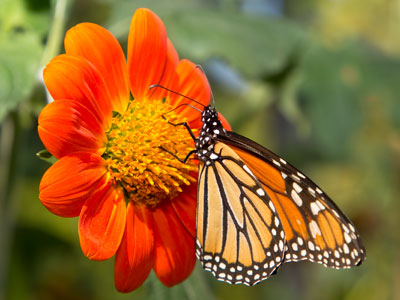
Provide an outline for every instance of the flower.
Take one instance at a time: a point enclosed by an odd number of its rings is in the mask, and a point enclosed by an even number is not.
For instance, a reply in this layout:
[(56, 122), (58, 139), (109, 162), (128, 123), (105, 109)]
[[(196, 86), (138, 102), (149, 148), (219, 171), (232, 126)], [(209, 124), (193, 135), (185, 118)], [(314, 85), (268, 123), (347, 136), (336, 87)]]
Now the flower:
[(171, 42), (167, 37), (164, 25), (157, 15), (147, 9), (138, 9), (132, 19), (128, 41), (127, 62), (119, 44), (109, 31), (95, 24), (87, 23), (79, 24), (68, 31), (65, 38), (66, 54), (57, 56), (44, 69), (44, 80), (48, 90), (55, 101), (47, 105), (40, 114), (38, 130), (41, 140), (50, 153), (59, 160), (46, 171), (41, 181), (39, 197), (44, 206), (54, 214), (64, 217), (79, 217), (79, 237), (83, 253), (92, 260), (105, 260), (115, 255), (114, 275), (116, 288), (122, 292), (129, 292), (139, 287), (153, 269), (161, 282), (167, 286), (175, 285), (190, 276), (195, 263), (194, 249), (197, 169), (196, 159), (183, 163), (176, 158), (184, 158), (195, 146), (185, 126), (172, 126), (186, 121), (195, 132), (201, 126), (200, 113), (183, 103), (188, 103), (201, 109), (201, 105), (161, 88), (148, 89), (151, 85), (158, 84), (207, 105), (210, 99), (210, 89), (203, 73), (189, 60), (180, 60)]

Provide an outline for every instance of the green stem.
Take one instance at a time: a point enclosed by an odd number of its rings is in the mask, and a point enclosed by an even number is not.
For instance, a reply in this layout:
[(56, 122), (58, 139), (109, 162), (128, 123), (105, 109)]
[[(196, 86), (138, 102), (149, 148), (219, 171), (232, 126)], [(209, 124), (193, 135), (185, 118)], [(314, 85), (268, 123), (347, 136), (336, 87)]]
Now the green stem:
[(41, 61), (40, 66), (44, 66), (55, 56), (59, 53), (60, 46), (63, 38), (63, 34), (65, 29), (65, 25), (67, 12), (73, 0), (57, 0), (55, 5), (54, 12), (53, 20), (50, 31), (48, 36), (47, 43), (44, 50)]
[(0, 154), (0, 164), (1, 168), (0, 189), (1, 193), (0, 198), (0, 279), (0, 299), (5, 299), (6, 297), (2, 293), (6, 293), (9, 258), (11, 248), (11, 244), (16, 215), (16, 208), (17, 204), (15, 201), (11, 201), (16, 179), (17, 159), (18, 155), (20, 130), (19, 117), (17, 112), (13, 111), (3, 122), (1, 127)]

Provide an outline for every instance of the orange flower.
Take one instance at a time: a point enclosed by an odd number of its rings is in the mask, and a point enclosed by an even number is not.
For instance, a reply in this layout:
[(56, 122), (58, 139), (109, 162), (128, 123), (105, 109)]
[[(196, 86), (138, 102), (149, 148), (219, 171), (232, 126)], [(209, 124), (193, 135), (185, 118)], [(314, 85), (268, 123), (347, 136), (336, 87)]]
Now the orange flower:
[(179, 59), (162, 22), (154, 13), (147, 9), (138, 9), (132, 19), (128, 41), (127, 63), (118, 41), (105, 28), (89, 23), (79, 24), (68, 31), (65, 38), (66, 54), (57, 56), (49, 63), (44, 71), (45, 84), (55, 101), (47, 105), (40, 114), (38, 132), (46, 148), (59, 160), (46, 171), (40, 185), (40, 199), (47, 209), (60, 216), (67, 217), (79, 216), (79, 234), (82, 251), (91, 260), (109, 260), (115, 253), (115, 285), (120, 292), (131, 292), (143, 283), (152, 269), (164, 285), (172, 286), (186, 279), (191, 273), (195, 263), (194, 245), (195, 225), (197, 162), (191, 159), (184, 165), (170, 152), (182, 158), (193, 148), (193, 141), (184, 126), (173, 126), (161, 117), (165, 115), (171, 123), (187, 122), (194, 131), (202, 125), (199, 112), (183, 103), (200, 106), (185, 98), (160, 88), (148, 89), (152, 84), (158, 84), (208, 105), (210, 98), (210, 89), (204, 75), (191, 61)]

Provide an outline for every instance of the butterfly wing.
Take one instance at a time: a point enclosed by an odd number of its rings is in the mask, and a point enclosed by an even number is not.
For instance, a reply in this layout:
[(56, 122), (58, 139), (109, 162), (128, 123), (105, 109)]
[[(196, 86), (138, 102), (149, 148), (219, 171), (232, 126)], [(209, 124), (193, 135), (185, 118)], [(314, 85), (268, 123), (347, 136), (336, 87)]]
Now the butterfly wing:
[(307, 260), (320, 263), (332, 268), (348, 268), (360, 264), (365, 258), (365, 250), (359, 234), (352, 223), (334, 203), (316, 184), (287, 162), (275, 154), (251, 140), (232, 132), (227, 132), (217, 138), (220, 142), (225, 143), (236, 153), (259, 181), (273, 203), (284, 229), (286, 239), (285, 256), (285, 262)]
[(209, 159), (204, 162), (200, 162), (199, 169), (196, 246), (196, 254), (205, 269), (210, 271), (220, 280), (235, 284), (253, 285), (273, 274), (283, 261), (284, 253), (285, 237), (282, 225), (276, 214), (275, 207), (259, 182), (235, 152), (225, 144), (218, 142), (214, 146), (214, 152)]

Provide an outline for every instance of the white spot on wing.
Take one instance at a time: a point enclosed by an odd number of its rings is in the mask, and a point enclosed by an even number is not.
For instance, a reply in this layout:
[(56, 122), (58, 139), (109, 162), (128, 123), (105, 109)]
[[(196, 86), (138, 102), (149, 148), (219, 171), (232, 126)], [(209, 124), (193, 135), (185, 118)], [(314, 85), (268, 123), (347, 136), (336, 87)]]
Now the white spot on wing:
[(272, 210), (275, 214), (276, 210), (272, 202), (273, 201), (269, 201), (269, 206), (271, 210)]
[(315, 249), (314, 245), (312, 241), (308, 241), (308, 248), (312, 251), (316, 250)]
[(324, 210), (325, 208), (323, 204), (318, 200), (316, 200), (316, 202), (318, 206), (320, 209), (320, 210)]
[(313, 237), (314, 239), (318, 233), (319, 236), (320, 234), (321, 236), (321, 232), (319, 227), (317, 223), (313, 220), (309, 223), (309, 225), (310, 231)]
[(303, 202), (302, 201), (301, 197), (299, 196), (295, 190), (292, 190), (291, 195), (292, 198), (298, 206), (301, 206)]
[(270, 264), (270, 268), (273, 268), (275, 266), (275, 262), (273, 261), (271, 261)]
[(265, 193), (263, 189), (262, 188), (258, 188), (260, 189), (256, 189), (258, 190), (256, 191), (258, 195), (263, 196), (265, 195)]
[(293, 242), (295, 243), (292, 243), (292, 248), (295, 252), (296, 251), (298, 250), (298, 246), (297, 243)]
[(250, 169), (246, 166), (248, 165), (243, 165), (243, 168), (245, 171), (253, 176), (254, 176)]
[(295, 192), (299, 193), (303, 190), (302, 189), (299, 184), (298, 184), (295, 182), (293, 182), (293, 188), (297, 191)]
[(282, 252), (284, 246), (283, 242), (281, 239), (279, 242), (279, 248)]
[(304, 176), (301, 172), (297, 172), (297, 175), (302, 178), (305, 179), (306, 178), (305, 175)]
[(273, 163), (278, 166), (280, 167), (281, 165), (279, 162), (273, 159), (272, 158)]
[(344, 232), (344, 236), (346, 243), (350, 243), (352, 240), (347, 232)]
[(291, 174), (291, 176), (295, 181), (300, 182), (300, 178), (296, 175), (295, 174)]
[(300, 237), (298, 237), (297, 240), (298, 243), (301, 247), (303, 244), (303, 239)]
[(278, 227), (280, 223), (278, 218), (275, 216), (274, 221), (276, 227)]
[(315, 202), (312, 202), (310, 205), (311, 210), (314, 215), (317, 215), (318, 214), (320, 210), (318, 206)]
[(218, 155), (217, 155), (214, 153), (213, 152), (210, 156), (210, 159), (214, 160), (218, 159)]

